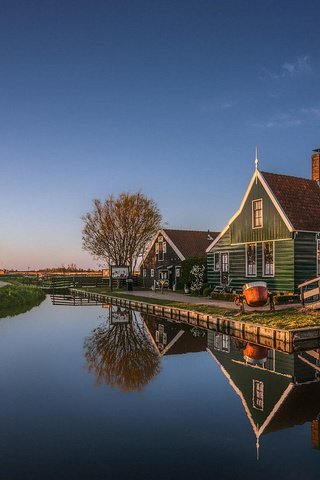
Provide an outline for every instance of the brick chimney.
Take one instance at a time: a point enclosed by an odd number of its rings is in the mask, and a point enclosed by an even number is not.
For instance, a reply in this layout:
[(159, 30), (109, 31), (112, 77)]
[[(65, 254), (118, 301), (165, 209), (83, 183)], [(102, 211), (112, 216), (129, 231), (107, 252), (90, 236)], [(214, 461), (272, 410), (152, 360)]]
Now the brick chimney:
[(320, 180), (320, 149), (316, 149), (312, 151), (314, 152), (311, 158), (312, 158), (312, 180), (314, 180), (318, 182), (319, 184)]

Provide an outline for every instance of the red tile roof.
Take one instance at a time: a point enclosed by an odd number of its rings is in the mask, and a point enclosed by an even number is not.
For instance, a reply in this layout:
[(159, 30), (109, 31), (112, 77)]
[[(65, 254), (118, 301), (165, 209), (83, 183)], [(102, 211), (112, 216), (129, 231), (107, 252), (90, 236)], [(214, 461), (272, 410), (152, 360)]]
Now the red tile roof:
[(311, 231), (320, 232), (320, 188), (316, 181), (302, 178), (265, 172), (260, 172), (266, 181), (295, 230), (299, 231)]
[(196, 256), (205, 256), (206, 249), (219, 234), (219, 232), (203, 231), (179, 230), (168, 229), (164, 229), (164, 231), (179, 250), (185, 258)]

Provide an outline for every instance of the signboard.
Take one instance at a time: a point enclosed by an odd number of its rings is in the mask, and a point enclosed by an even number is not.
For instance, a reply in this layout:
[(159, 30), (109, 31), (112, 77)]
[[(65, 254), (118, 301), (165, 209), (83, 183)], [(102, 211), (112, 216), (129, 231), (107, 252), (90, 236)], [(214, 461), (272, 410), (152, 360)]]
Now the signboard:
[(127, 266), (119, 267), (121, 266), (111, 266), (111, 275), (112, 279), (128, 279), (129, 275), (129, 267)]
[(131, 316), (132, 312), (129, 310), (124, 309), (120, 307), (111, 307), (110, 310), (110, 321), (111, 325), (124, 324), (129, 324), (131, 320)]

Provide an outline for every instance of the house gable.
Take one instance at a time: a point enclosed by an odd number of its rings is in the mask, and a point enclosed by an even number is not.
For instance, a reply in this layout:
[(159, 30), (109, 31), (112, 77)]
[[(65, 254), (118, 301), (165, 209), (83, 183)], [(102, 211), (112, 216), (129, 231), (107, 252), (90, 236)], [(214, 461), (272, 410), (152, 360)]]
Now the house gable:
[[(261, 176), (257, 175), (255, 180), (252, 184), (240, 212), (230, 225), (230, 236), (231, 244), (235, 244), (273, 240), (288, 239), (292, 238), (291, 227), (283, 213), (279, 211), (278, 205), (275, 204), (276, 200), (268, 191)], [(262, 203), (262, 226), (255, 228), (253, 224), (253, 202), (260, 200)]]
[[(213, 241), (206, 250), (207, 253), (211, 252), (220, 240), (230, 229), (230, 243), (234, 244), (277, 239), (283, 239), (292, 238), (291, 234), (294, 230), (292, 225), (277, 199), (269, 187), (262, 174), (256, 169), (254, 173), (238, 210), (230, 220), (226, 226), (221, 232)], [(262, 228), (252, 229), (252, 200), (265, 199), (267, 210), (263, 213), (263, 217), (269, 212), (273, 214), (273, 219), (277, 221), (275, 226), (270, 219), (266, 222)], [(237, 226), (240, 226), (240, 230), (236, 231), (234, 224), (237, 220)], [(244, 214), (240, 222), (238, 219), (243, 212)], [(272, 233), (277, 234), (272, 237)], [(245, 224), (241, 224), (244, 220)], [(256, 231), (253, 234), (252, 230)]]

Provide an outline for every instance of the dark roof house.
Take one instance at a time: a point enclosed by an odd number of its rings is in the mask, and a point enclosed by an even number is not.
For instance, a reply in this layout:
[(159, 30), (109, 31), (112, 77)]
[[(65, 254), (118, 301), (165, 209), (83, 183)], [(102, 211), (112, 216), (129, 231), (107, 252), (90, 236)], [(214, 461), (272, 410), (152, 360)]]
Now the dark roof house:
[(205, 257), (207, 248), (214, 239), (218, 236), (218, 232), (186, 230), (166, 229), (160, 229), (157, 233), (151, 243), (141, 263), (141, 273), (143, 286), (150, 287), (160, 280), (167, 280), (170, 288), (178, 282), (181, 271), (181, 262), (188, 258), (199, 256)]

